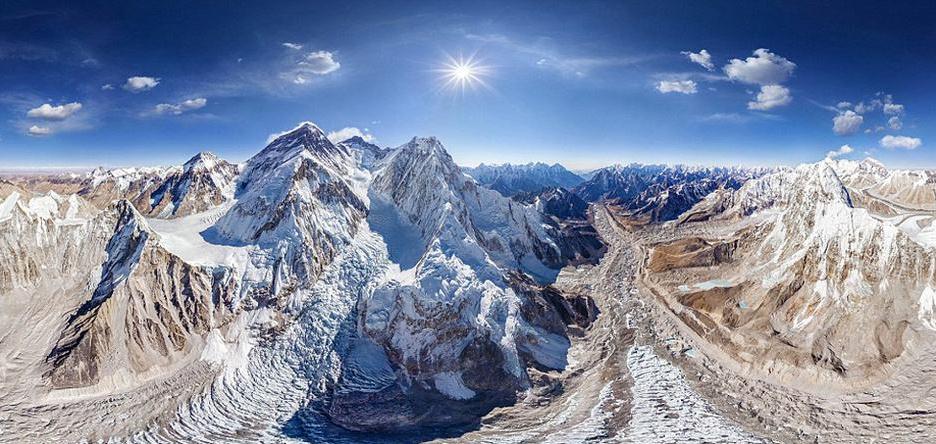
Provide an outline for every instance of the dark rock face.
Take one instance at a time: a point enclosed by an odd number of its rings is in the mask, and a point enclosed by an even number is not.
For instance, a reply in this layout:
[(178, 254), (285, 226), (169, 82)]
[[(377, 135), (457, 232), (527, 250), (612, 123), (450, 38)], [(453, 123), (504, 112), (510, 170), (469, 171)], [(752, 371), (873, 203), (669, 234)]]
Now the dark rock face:
[(127, 201), (120, 201), (108, 210), (115, 213), (113, 234), (105, 249), (108, 253), (97, 287), (69, 318), (58, 340), (46, 358), (46, 374), (55, 388), (81, 387), (96, 384), (116, 368), (123, 368), (132, 373), (141, 373), (156, 365), (168, 365), (192, 351), (210, 329), (221, 326), (231, 318), (230, 303), (234, 297), (237, 286), (229, 275), (190, 265), (149, 242), (150, 234), (142, 224), (140, 216)]
[(542, 189), (535, 193), (524, 192), (515, 194), (512, 199), (525, 203), (535, 205), (543, 214), (561, 219), (578, 219), (582, 220), (587, 218), (588, 203), (567, 189), (559, 187)]

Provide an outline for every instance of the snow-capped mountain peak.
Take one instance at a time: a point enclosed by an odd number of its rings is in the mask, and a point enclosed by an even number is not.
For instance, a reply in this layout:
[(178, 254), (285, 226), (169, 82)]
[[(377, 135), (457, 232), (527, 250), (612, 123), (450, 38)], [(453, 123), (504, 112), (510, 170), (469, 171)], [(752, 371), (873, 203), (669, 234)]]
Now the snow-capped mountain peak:
[(297, 127), (280, 135), (267, 145), (263, 150), (248, 161), (248, 165), (256, 165), (263, 159), (276, 159), (280, 161), (285, 161), (298, 156), (307, 156), (316, 157), (329, 163), (335, 163), (335, 157), (346, 157), (350, 154), (343, 146), (334, 144), (327, 138), (325, 133), (318, 126), (311, 122), (304, 122)]
[(206, 151), (201, 151), (183, 164), (183, 171), (187, 172), (192, 171), (202, 171), (215, 169), (221, 159), (213, 153)]

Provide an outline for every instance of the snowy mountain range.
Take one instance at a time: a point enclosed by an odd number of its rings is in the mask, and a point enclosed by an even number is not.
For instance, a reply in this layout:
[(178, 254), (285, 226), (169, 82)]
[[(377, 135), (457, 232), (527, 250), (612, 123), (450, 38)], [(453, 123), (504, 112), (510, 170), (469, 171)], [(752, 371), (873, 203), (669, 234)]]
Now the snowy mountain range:
[(756, 168), (752, 169), (737, 167), (703, 167), (631, 164), (627, 165), (617, 165), (597, 170), (590, 179), (575, 187), (572, 191), (587, 202), (610, 201), (628, 210), (635, 219), (643, 219), (653, 222), (665, 221), (674, 219), (710, 193), (722, 188), (736, 189), (746, 181), (769, 172), (769, 169)]
[(463, 168), (464, 171), (484, 186), (499, 192), (503, 195), (510, 197), (518, 193), (535, 193), (547, 188), (561, 187), (569, 189), (579, 184), (585, 180), (558, 164), (548, 165), (544, 163), (531, 163), (519, 165), (510, 164), (488, 165), (483, 163), (473, 168)]
[[(436, 137), (415, 137), (396, 148), (381, 148), (358, 137), (334, 144), (315, 123), (304, 122), (278, 136), (240, 166), (201, 152), (179, 167), (98, 169), (86, 174), (16, 177), (0, 180), (0, 404), (2, 430), (30, 441), (124, 439), (132, 442), (223, 441), (277, 442), (297, 438), (319, 442), (353, 442), (384, 432), (444, 438), (440, 431), (472, 430), (468, 441), (506, 438), (520, 429), (564, 441), (563, 433), (583, 427), (585, 436), (626, 436), (654, 407), (640, 401), (641, 393), (663, 387), (646, 381), (655, 338), (667, 338), (659, 347), (693, 344), (672, 351), (673, 362), (725, 384), (748, 379), (706, 399), (736, 408), (752, 399), (771, 407), (830, 390), (875, 390), (896, 380), (920, 381), (932, 368), (928, 345), (936, 334), (936, 177), (930, 172), (888, 169), (876, 161), (827, 160), (790, 169), (709, 168), (634, 164), (600, 169), (587, 182), (557, 165), (459, 167)], [(797, 408), (782, 409), (805, 430), (821, 430), (820, 421), (846, 421), (839, 399), (825, 398), (800, 419)], [(652, 417), (654, 421), (691, 421), (712, 416), (713, 408), (698, 408), (693, 415)], [(701, 397), (682, 381), (680, 410)], [(482, 417), (511, 431), (498, 435), (479, 425)], [(901, 403), (869, 415), (920, 407)], [(779, 429), (747, 427), (767, 437)], [(776, 386), (798, 394), (774, 395)]]
[[(7, 376), (36, 394), (79, 389), (82, 393), (151, 390), (151, 376), (169, 377), (207, 363), (220, 369), (250, 364), (254, 356), (236, 353), (257, 346), (257, 336), (300, 335), (318, 347), (324, 335), (350, 335), (359, 339), (323, 350), (335, 359), (319, 371), (330, 384), (319, 395), (330, 400), (324, 414), (349, 429), (368, 430), (409, 427), (465, 421), (501, 404), (532, 384), (527, 368), (565, 368), (569, 322), (584, 328), (595, 315), (585, 297), (562, 294), (548, 286), (562, 266), (591, 254), (534, 206), (521, 204), (483, 187), (461, 171), (436, 138), (416, 138), (393, 150), (383, 150), (356, 139), (334, 145), (316, 125), (306, 122), (278, 137), (239, 168), (208, 154), (200, 154), (181, 167), (158, 169), (97, 170), (84, 177), (32, 179), (23, 186), (78, 190), (65, 199), (51, 190), (39, 196), (11, 182), (5, 187), (1, 211), (4, 257), (20, 259), (4, 261), (4, 293), (29, 294), (29, 306), (4, 311), (29, 310), (51, 303), (67, 316), (45, 318), (40, 331), (57, 336), (30, 337), (19, 345), (49, 352), (32, 356)], [(349, 319), (310, 333), (303, 317), (323, 282), (333, 286), (331, 314), (345, 312)], [(348, 369), (359, 366), (354, 349), (369, 349), (368, 363), (390, 371), (351, 378)], [(450, 402), (461, 415), (443, 414), (432, 406)], [(69, 269), (64, 282), (58, 274), (36, 273), (37, 268)], [(95, 208), (108, 195), (115, 203)], [(357, 296), (339, 289), (356, 287)], [(65, 296), (47, 289), (64, 288)], [(376, 392), (385, 401), (372, 403)]]

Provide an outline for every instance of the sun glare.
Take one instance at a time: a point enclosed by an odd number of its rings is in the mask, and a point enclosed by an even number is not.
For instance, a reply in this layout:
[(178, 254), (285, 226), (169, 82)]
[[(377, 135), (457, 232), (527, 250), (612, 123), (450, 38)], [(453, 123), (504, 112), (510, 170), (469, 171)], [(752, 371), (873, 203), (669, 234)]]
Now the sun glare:
[(472, 89), (477, 86), (487, 87), (483, 78), (490, 73), (489, 67), (483, 65), (472, 57), (464, 58), (463, 56), (456, 59), (452, 57), (448, 57), (448, 61), (438, 71), (441, 73), (445, 89), (464, 92), (468, 89)]

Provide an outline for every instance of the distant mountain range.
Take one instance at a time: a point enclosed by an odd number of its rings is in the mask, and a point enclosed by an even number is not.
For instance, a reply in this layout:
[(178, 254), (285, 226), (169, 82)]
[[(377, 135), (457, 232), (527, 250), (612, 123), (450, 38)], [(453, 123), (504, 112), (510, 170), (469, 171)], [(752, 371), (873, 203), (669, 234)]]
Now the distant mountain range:
[[(481, 184), (506, 196), (516, 196), (526, 202), (534, 202), (533, 195), (542, 194), (542, 203), (549, 203), (546, 208), (550, 211), (557, 211), (565, 217), (580, 213), (581, 204), (570, 202), (558, 189), (567, 189), (586, 203), (606, 201), (614, 202), (630, 212), (636, 218), (654, 222), (673, 220), (711, 192), (721, 188), (739, 188), (745, 181), (766, 174), (771, 169), (732, 167), (702, 167), (634, 164), (610, 166), (592, 171), (587, 180), (571, 172), (558, 164), (531, 163), (524, 165), (481, 165), (475, 168), (468, 168), (464, 170)], [(568, 209), (560, 210), (556, 205), (560, 198)]]
[(519, 165), (510, 164), (494, 165), (482, 164), (473, 168), (463, 168), (464, 172), (470, 175), (482, 185), (498, 192), (505, 196), (510, 197), (518, 193), (536, 193), (548, 188), (560, 187), (565, 188), (572, 188), (585, 180), (559, 164), (548, 165), (544, 163), (531, 163)]

